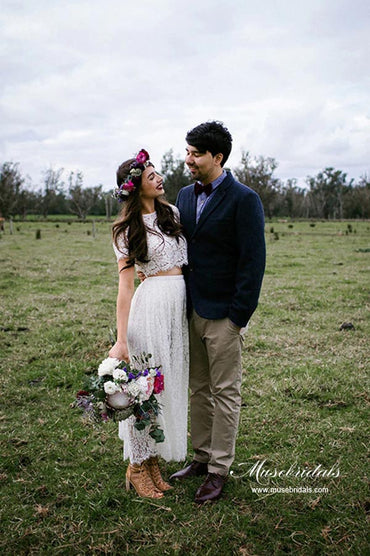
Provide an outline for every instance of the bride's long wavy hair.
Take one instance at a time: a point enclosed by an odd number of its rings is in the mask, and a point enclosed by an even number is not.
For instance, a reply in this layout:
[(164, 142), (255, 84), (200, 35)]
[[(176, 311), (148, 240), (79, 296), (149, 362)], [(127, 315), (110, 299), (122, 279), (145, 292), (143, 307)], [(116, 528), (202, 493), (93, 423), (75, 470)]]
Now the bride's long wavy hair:
[[(124, 200), (122, 209), (117, 219), (113, 224), (112, 229), (113, 241), (119, 250), (118, 238), (122, 235), (125, 245), (128, 249), (129, 254), (127, 260), (127, 264), (124, 268), (130, 267), (134, 265), (136, 260), (143, 263), (148, 262), (147, 258), (148, 252), (146, 235), (147, 231), (142, 215), (142, 207), (140, 195), (141, 183), (141, 179), (135, 182), (135, 190), (130, 192), (126, 199)], [(182, 231), (182, 226), (175, 218), (172, 208), (164, 198), (155, 198), (155, 207), (158, 226), (162, 233), (175, 237), (178, 241)], [(124, 183), (130, 171), (131, 164), (135, 162), (135, 157), (122, 163), (117, 170), (117, 187)], [(150, 233), (156, 233), (153, 229)]]

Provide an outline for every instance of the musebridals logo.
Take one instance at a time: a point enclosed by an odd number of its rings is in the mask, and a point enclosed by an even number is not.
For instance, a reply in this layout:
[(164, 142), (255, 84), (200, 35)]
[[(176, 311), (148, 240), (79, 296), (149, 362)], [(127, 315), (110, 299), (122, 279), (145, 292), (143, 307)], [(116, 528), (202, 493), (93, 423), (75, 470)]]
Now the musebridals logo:
[(318, 479), (330, 479), (340, 477), (339, 461), (329, 468), (325, 468), (322, 464), (315, 465), (311, 467), (301, 467), (296, 461), (287, 468), (280, 469), (276, 467), (269, 466), (266, 459), (257, 461), (252, 465), (249, 463), (239, 463), (237, 466), (241, 468), (240, 472), (231, 471), (230, 473), (233, 477), (238, 479), (243, 478), (248, 478), (255, 479), (258, 484), (263, 485), (268, 485), (271, 479), (282, 479), (286, 478), (305, 479), (313, 480)]

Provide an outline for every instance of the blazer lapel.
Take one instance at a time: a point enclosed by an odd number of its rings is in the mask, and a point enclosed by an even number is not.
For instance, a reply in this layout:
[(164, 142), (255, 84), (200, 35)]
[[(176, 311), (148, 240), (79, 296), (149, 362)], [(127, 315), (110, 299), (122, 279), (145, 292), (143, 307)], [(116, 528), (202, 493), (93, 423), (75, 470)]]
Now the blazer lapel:
[[(194, 234), (201, 228), (206, 221), (209, 216), (217, 207), (222, 201), (225, 196), (230, 185), (230, 181), (226, 177), (224, 181), (217, 187), (214, 194), (206, 205), (200, 216), (200, 217), (194, 231)], [(196, 200), (195, 202), (195, 213), (196, 211)]]
[(184, 227), (187, 232), (188, 237), (192, 237), (193, 234), (196, 227), (196, 197), (192, 186), (188, 186), (184, 191), (183, 199), (181, 202), (181, 210), (180, 208), (181, 221)]
[(194, 232), (194, 230), (196, 226), (196, 222), (197, 202), (197, 198), (194, 192), (194, 187), (191, 192), (190, 205), (190, 212), (191, 222)]

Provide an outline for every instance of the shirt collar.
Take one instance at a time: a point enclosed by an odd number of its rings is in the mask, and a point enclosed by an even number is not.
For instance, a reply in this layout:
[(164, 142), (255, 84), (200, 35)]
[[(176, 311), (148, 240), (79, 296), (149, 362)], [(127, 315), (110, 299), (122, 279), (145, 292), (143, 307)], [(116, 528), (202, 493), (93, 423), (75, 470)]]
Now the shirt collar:
[(225, 179), (226, 175), (227, 175), (225, 170), (223, 170), (221, 175), (215, 179), (215, 180), (211, 182), (212, 184), (212, 191), (218, 187), (222, 182)]

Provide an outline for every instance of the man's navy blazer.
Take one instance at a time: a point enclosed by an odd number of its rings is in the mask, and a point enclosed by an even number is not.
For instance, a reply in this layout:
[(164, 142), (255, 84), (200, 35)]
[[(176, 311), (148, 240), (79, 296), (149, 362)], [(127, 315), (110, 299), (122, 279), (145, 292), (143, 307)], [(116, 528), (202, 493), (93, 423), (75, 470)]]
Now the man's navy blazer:
[(258, 195), (250, 188), (236, 181), (229, 171), (226, 176), (207, 203), (196, 224), (196, 198), (193, 184), (180, 189), (176, 203), (179, 209), (181, 221), (188, 244), (188, 266), (184, 268), (188, 300), (199, 316), (209, 319), (218, 319), (229, 317), (232, 322), (241, 327), (245, 326), (257, 307), (265, 266), (264, 214), (262, 204)]

